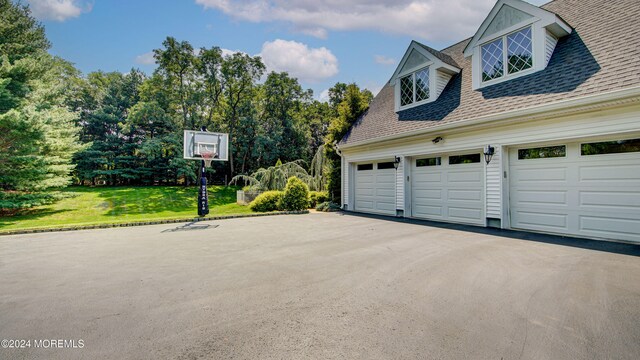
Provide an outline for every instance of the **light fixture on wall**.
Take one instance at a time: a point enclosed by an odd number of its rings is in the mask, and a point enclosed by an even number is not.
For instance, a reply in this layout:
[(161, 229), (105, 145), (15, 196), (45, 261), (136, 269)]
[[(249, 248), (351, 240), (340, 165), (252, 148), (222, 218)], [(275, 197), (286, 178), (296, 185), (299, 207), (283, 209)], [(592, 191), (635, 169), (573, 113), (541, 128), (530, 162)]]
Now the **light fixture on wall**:
[(400, 163), (401, 162), (401, 158), (397, 156), (395, 156), (394, 163), (394, 168), (397, 170)]
[(440, 136), (437, 137), (432, 140), (433, 144), (436, 144), (443, 140), (444, 139)]
[(489, 164), (495, 152), (495, 148), (490, 145), (487, 145), (484, 150), (484, 158), (487, 165)]

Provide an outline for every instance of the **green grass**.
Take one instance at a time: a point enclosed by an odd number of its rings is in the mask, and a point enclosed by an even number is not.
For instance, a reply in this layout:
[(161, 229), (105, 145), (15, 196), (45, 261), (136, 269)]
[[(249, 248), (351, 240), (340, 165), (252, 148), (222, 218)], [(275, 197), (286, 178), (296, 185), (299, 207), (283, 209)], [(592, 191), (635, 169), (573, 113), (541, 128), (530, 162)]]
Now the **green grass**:
[[(197, 217), (197, 187), (182, 187), (154, 186), (152, 187), (72, 187), (65, 189), (64, 193), (67, 197), (53, 204), (39, 207), (18, 215), (0, 217), (0, 233), (15, 230), (63, 227), (81, 225), (91, 225), (109, 223), (119, 223)], [(209, 196), (210, 216), (246, 214), (252, 212), (248, 207), (236, 204), (236, 187), (208, 186)]]

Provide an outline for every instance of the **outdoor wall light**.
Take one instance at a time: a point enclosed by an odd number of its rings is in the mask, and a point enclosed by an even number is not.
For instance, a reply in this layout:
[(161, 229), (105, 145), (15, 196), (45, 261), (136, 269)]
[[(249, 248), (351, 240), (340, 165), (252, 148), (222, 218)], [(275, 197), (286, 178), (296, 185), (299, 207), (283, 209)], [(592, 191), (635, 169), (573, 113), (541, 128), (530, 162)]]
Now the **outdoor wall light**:
[(397, 171), (399, 165), (401, 161), (401, 158), (397, 156), (396, 156), (394, 160), (394, 167)]
[(487, 145), (484, 150), (484, 158), (487, 165), (489, 164), (495, 152), (495, 148), (490, 145)]
[(431, 141), (435, 144), (436, 144), (443, 140), (444, 139), (440, 136), (439, 136), (435, 138)]

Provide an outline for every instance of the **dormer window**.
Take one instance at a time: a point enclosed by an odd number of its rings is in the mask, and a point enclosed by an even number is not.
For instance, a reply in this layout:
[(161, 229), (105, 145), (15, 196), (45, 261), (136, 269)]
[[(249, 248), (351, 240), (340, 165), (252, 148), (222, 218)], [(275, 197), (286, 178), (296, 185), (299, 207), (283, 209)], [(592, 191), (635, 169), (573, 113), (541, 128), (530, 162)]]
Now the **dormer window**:
[(450, 57), (416, 41), (412, 41), (390, 81), (394, 85), (395, 91), (395, 107), (396, 111), (406, 110), (413, 107), (436, 101), (444, 89), (451, 78), (456, 74), (460, 72), (460, 69), (454, 61)]
[(400, 106), (406, 106), (421, 102), (429, 99), (430, 94), (429, 83), (429, 68), (428, 66), (419, 70), (404, 76), (400, 78)]
[(471, 57), (472, 67), (472, 88), (475, 90), (537, 72), (545, 69), (552, 55), (558, 39), (571, 33), (571, 27), (555, 14), (521, 0), (498, 0), (496, 4), (468, 44), (463, 52), (466, 57)]
[(486, 82), (514, 74), (533, 68), (533, 53), (532, 32), (531, 25), (525, 28), (506, 35), (481, 46), (482, 77), (482, 81)]

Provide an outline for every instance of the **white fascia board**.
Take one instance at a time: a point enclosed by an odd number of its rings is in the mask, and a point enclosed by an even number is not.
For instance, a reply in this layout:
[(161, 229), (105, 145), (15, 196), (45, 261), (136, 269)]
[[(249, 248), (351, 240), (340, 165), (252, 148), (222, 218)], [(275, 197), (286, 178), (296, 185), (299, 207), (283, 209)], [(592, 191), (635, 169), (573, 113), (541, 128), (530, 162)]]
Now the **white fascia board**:
[(461, 69), (458, 68), (450, 65), (443, 62), (440, 62), (442, 63), (435, 67), (436, 70), (438, 70), (442, 71), (451, 75), (454, 75), (460, 73)]
[(547, 29), (558, 38), (571, 34), (573, 30), (571, 27), (558, 16), (554, 14), (556, 20), (549, 24), (543, 25)]
[(640, 86), (635, 86), (630, 88), (576, 98), (558, 101), (526, 108), (478, 117), (472, 119), (459, 121), (429, 128), (410, 131), (395, 134), (363, 141), (351, 144), (344, 144), (340, 146), (342, 150), (350, 149), (390, 140), (394, 140), (419, 135), (434, 134), (446, 130), (462, 128), (477, 125), (485, 125), (492, 122), (519, 119), (523, 120), (526, 116), (543, 115), (553, 116), (555, 112), (571, 109), (576, 112), (580, 112), (582, 107), (586, 107), (600, 103), (604, 103), (633, 98), (640, 100)]

